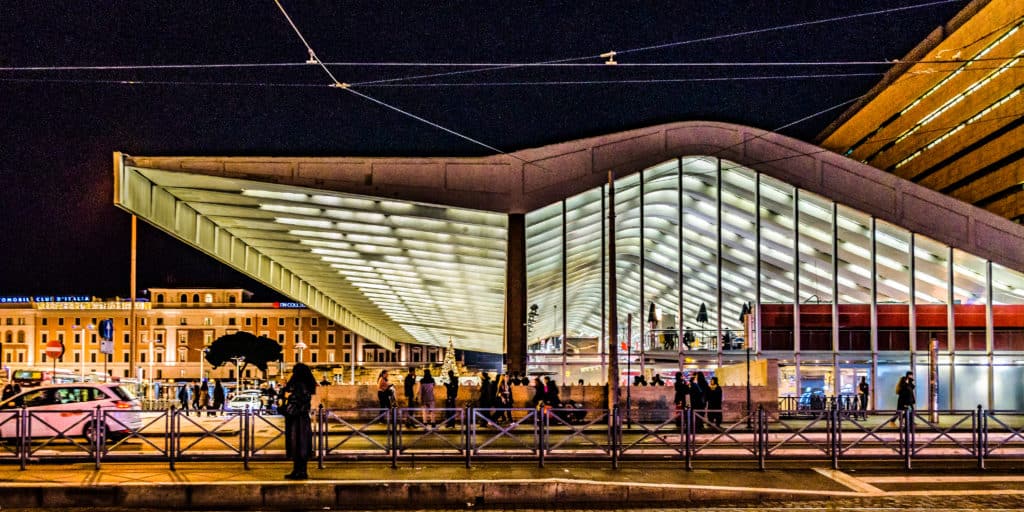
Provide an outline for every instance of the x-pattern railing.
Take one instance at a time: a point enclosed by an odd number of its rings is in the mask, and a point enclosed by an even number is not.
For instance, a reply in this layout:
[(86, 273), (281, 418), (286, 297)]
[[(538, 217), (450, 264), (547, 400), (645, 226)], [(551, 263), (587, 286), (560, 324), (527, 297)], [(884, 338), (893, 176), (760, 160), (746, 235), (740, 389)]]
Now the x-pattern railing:
[[(499, 439), (508, 438), (532, 453), (537, 453), (541, 424), (538, 409), (508, 409), (513, 412), (513, 417), (519, 416), (518, 411), (523, 413), (522, 417), (503, 426), (491, 418), (490, 410), (471, 409), (470, 418), (470, 438), (472, 443), (474, 455), (478, 455), (482, 450), (496, 443)], [(478, 421), (485, 427), (493, 428), (497, 431), (491, 435), (487, 435), (485, 431), (478, 427)], [(523, 440), (527, 434), (517, 434), (529, 426), (530, 443)], [(476, 444), (477, 437), (482, 437), (486, 439), (483, 443)]]
[(100, 424), (105, 424), (109, 430), (123, 430), (126, 434), (112, 444), (103, 443), (102, 446), (104, 453), (108, 453), (120, 446), (127, 446), (129, 439), (136, 439), (151, 447), (161, 455), (168, 455), (168, 450), (166, 436), (161, 436), (165, 440), (163, 449), (155, 444), (143, 432), (152, 426), (163, 420), (165, 425), (169, 422), (173, 412), (169, 410), (160, 413), (149, 421), (136, 428), (125, 422), (116, 413), (112, 414), (102, 409), (101, 411), (102, 416), (100, 420)]
[(767, 447), (767, 453), (772, 454), (784, 447), (794, 445), (793, 440), (801, 440), (814, 449), (825, 454), (829, 454), (828, 435), (830, 435), (829, 428), (825, 429), (826, 435), (824, 440), (820, 442), (812, 438), (810, 434), (813, 430), (819, 429), (823, 424), (827, 424), (832, 411), (828, 410), (817, 410), (813, 411), (804, 411), (804, 414), (809, 414), (810, 418), (805, 425), (797, 425), (780, 418), (778, 422), (769, 427), (769, 433), (780, 433), (789, 435)]
[(682, 417), (678, 415), (670, 415), (667, 419), (651, 425), (643, 422), (635, 421), (629, 427), (636, 426), (640, 431), (640, 436), (632, 442), (620, 448), (620, 453), (624, 454), (634, 450), (639, 450), (647, 447), (642, 445), (649, 440), (656, 440), (655, 446), (662, 445), (678, 453), (684, 453), (684, 448), (680, 442), (674, 442), (666, 436), (679, 434), (682, 438)]
[[(259, 414), (247, 414), (252, 424), (252, 434), (250, 437), (250, 453), (255, 454), (266, 451), (275, 443), (285, 435), (285, 431), (283, 426), (279, 425), (263, 415)], [(258, 426), (267, 429), (272, 433), (268, 436), (264, 436), (265, 440), (261, 443), (257, 444), (255, 433)]]
[(201, 442), (208, 439), (212, 439), (218, 444), (223, 446), (233, 453), (240, 454), (244, 451), (240, 441), (238, 446), (234, 446), (223, 437), (228, 434), (222, 430), (234, 423), (239, 423), (239, 432), (242, 428), (240, 416), (236, 415), (226, 416), (216, 422), (216, 424), (209, 428), (201, 422), (194, 419), (186, 414), (177, 414), (177, 432), (182, 432), (181, 426), (183, 422), (192, 425), (198, 432), (198, 436), (185, 446), (180, 446), (181, 436), (177, 437), (179, 444), (176, 450), (177, 454), (181, 455), (190, 450), (198, 447)]
[(756, 456), (756, 449), (755, 442), (745, 443), (736, 437), (737, 431), (744, 429), (753, 423), (753, 417), (745, 416), (724, 428), (709, 420), (711, 414), (718, 411), (695, 411), (693, 413), (695, 423), (704, 425), (704, 429), (708, 431), (710, 435), (701, 439), (701, 443), (694, 443), (693, 453), (696, 454), (718, 444), (720, 439), (728, 439), (731, 445), (740, 447)]
[[(71, 443), (74, 447), (80, 448), (91, 455), (96, 450), (94, 442), (81, 443), (82, 437), (76, 437), (72, 432), (84, 431), (89, 423), (93, 423), (94, 435), (103, 437), (103, 430), (102, 425), (97, 429), (95, 411), (91, 410), (63, 410), (61, 411), (28, 411), (27, 421), (28, 425), (27, 432), (27, 437), (31, 439), (40, 437), (44, 440), (38, 445), (29, 445), (28, 450), (29, 455), (34, 455), (59, 440), (65, 440)], [(66, 417), (70, 415), (80, 417), (66, 425), (63, 429), (54, 426), (52, 422), (45, 419), (51, 417)], [(39, 427), (46, 427), (55, 433), (47, 437), (33, 435), (40, 431)]]
[(14, 431), (15, 436), (8, 441), (0, 444), (0, 449), (4, 452), (9, 453), (15, 456), (19, 455), (21, 441), (22, 435), (21, 431), (22, 423), (21, 419), (22, 409), (12, 409), (12, 410), (0, 412), (0, 430), (6, 428)]
[[(398, 426), (398, 448), (400, 452), (404, 452), (426, 442), (431, 439), (439, 440), (443, 444), (459, 453), (463, 453), (464, 443), (457, 444), (444, 434), (444, 429), (453, 430), (460, 425), (463, 414), (463, 409), (431, 409), (432, 418), (437, 419), (436, 415), (440, 415), (440, 422), (428, 422), (416, 418), (416, 413), (424, 414), (423, 409), (415, 408), (401, 408), (397, 410)], [(406, 442), (407, 437), (410, 441)], [(417, 433), (416, 429), (420, 429)]]
[[(609, 414), (607, 410), (557, 409), (553, 409), (544, 419), (545, 429), (550, 433), (546, 437), (546, 453), (551, 453), (575, 439), (585, 440), (584, 445), (595, 447), (605, 453), (609, 453), (611, 449), (608, 442), (603, 443), (593, 439), (587, 434), (587, 430), (597, 425), (605, 424), (606, 432), (609, 419)], [(583, 424), (574, 424), (567, 420), (571, 414), (577, 414), (581, 412), (588, 414), (592, 412), (597, 413), (591, 420)], [(554, 435), (551, 430), (552, 422), (555, 426), (569, 428), (568, 433), (552, 446), (549, 442)]]
[[(894, 438), (887, 438), (881, 434), (893, 425), (900, 424), (902, 420), (900, 411), (892, 411), (887, 417), (883, 417), (881, 422), (874, 425), (868, 424), (866, 420), (859, 420), (850, 417), (840, 418), (839, 431), (840, 436), (839, 449), (840, 453), (844, 454), (860, 447), (866, 447), (867, 443), (873, 440), (877, 442), (879, 446), (892, 450), (894, 454), (903, 454), (903, 446), (900, 433)], [(842, 440), (849, 431), (858, 436), (847, 444), (843, 444)], [(851, 424), (855, 427), (851, 430), (847, 430), (844, 425)], [(878, 418), (877, 413), (873, 417)]]
[[(1000, 417), (1011, 416), (1024, 417), (1024, 414), (1017, 411), (984, 411), (983, 416), (983, 421), (985, 422), (984, 435), (983, 451), (986, 456), (990, 455), (1006, 446), (1016, 439), (1024, 443), (1024, 424), (1020, 427), (1014, 427), (1010, 425)], [(993, 446), (988, 444), (988, 436), (989, 430), (986, 425), (990, 419), (1005, 429), (1007, 434), (1002, 440)]]
[[(390, 436), (387, 436), (385, 442), (381, 443), (371, 436), (368, 431), (375, 427), (383, 426), (390, 431), (391, 426), (390, 419), (392, 413), (390, 409), (365, 409), (360, 412), (368, 412), (373, 416), (363, 424), (351, 422), (338, 415), (336, 411), (327, 411), (324, 428), (327, 428), (328, 440), (326, 447), (326, 453), (338, 451), (342, 446), (357, 440), (362, 440), (381, 450), (386, 451), (390, 449)], [(332, 422), (342, 429), (340, 433), (331, 428)], [(329, 441), (332, 437), (339, 440), (332, 445)]]
[[(937, 421), (933, 421), (928, 417), (934, 415), (938, 417), (938, 411), (914, 410), (911, 420), (917, 423), (922, 423), (929, 428), (928, 432), (936, 434), (927, 441), (919, 445), (915, 442), (920, 429), (915, 425), (913, 438), (912, 453), (916, 455), (925, 449), (936, 444), (943, 438), (949, 441), (957, 447), (972, 455), (976, 455), (977, 444), (974, 436), (976, 431), (975, 424), (976, 419), (974, 411), (943, 411), (943, 416), (960, 415), (958, 420), (943, 428)], [(967, 421), (971, 422), (972, 439), (969, 444), (952, 436), (951, 433)]]

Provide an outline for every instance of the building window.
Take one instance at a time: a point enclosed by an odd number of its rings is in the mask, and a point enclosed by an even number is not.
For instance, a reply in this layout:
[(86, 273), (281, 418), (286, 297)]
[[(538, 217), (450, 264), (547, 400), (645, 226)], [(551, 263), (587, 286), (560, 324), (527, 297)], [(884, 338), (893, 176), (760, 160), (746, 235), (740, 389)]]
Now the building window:
[(204, 345), (208, 346), (212, 343), (213, 339), (213, 334), (211, 333), (204, 333)]
[(350, 345), (351, 343), (351, 334), (347, 333), (344, 336), (344, 344), (346, 345)]
[(282, 334), (278, 334), (278, 343), (282, 345), (285, 343), (285, 336), (282, 332)]
[(236, 300), (235, 296), (232, 295), (228, 297), (228, 302), (232, 304), (233, 304), (237, 301)]
[(25, 343), (25, 332), (23, 331), (18, 331), (17, 336), (17, 342), (20, 343)]
[(297, 333), (294, 336), (294, 343), (297, 344), (301, 342), (301, 335)]
[(47, 356), (45, 351), (40, 353), (40, 361), (44, 363), (47, 362)]
[(213, 294), (208, 293), (204, 295), (204, 303), (208, 304), (213, 303)]
[(48, 340), (48, 333), (41, 333), (41, 342), (42, 344), (46, 344)]
[(344, 362), (346, 362), (346, 363), (350, 362), (350, 354), (349, 352), (345, 352), (344, 355)]
[(245, 317), (245, 326), (251, 326), (252, 324), (252, 319), (247, 317), (246, 319)]
[(139, 357), (140, 355), (139, 362), (144, 363), (146, 362), (146, 352), (144, 351), (140, 352), (139, 353)]
[(335, 323), (333, 320), (329, 319), (327, 321), (327, 325), (328, 327), (332, 327), (336, 324)]
[(139, 321), (139, 325), (141, 326), (145, 326), (146, 324), (146, 318), (140, 318)]
[(96, 363), (97, 361), (97, 353), (93, 351), (94, 352), (90, 352), (90, 362), (92, 363)]
[(124, 333), (123, 338), (123, 343), (127, 345), (128, 344), (130, 343), (130, 333)]
[(268, 324), (268, 319), (267, 317), (263, 317), (261, 323), (262, 326), (267, 326)]
[(180, 302), (183, 303), (187, 303), (187, 294), (181, 294), (180, 297)]
[(317, 352), (311, 352), (310, 355), (310, 362), (313, 363), (314, 363), (318, 362), (318, 356)]
[(421, 360), (421, 355), (419, 351), (417, 351), (412, 354), (413, 356), (413, 362), (420, 362)]
[(164, 318), (160, 317), (159, 317), (157, 318), (156, 319), (156, 325), (159, 326), (164, 325)]
[(13, 319), (11, 318), (6, 318), (5, 320), (5, 324), (9, 326), (13, 325)]
[(81, 353), (79, 352), (75, 352), (74, 355), (74, 362), (79, 363), (77, 362), (81, 362)]
[(236, 325), (236, 318), (232, 317), (228, 319), (228, 325), (230, 326), (232, 326)]
[(155, 334), (155, 343), (158, 344), (163, 344), (164, 340), (164, 334), (159, 332)]
[(74, 324), (77, 326), (80, 326), (81, 324), (81, 319), (77, 317), (76, 316)]
[(188, 338), (188, 336), (186, 332), (180, 332), (178, 338), (178, 343), (182, 345), (183, 345), (187, 344)]
[[(80, 344), (81, 342), (81, 333), (76, 333), (78, 332), (74, 333), (74, 344)], [(7, 341), (10, 342), (10, 340)]]
[(332, 351), (327, 353), (328, 358), (328, 362), (333, 363), (335, 362), (335, 353)]
[(161, 352), (156, 352), (155, 355), (155, 362), (158, 363), (162, 363), (163, 361), (163, 353)]
[(91, 344), (96, 344), (98, 339), (98, 335), (94, 333), (95, 334), (91, 334), (90, 341)]
[(24, 354), (22, 351), (18, 351), (17, 356), (17, 362), (22, 363), (24, 362)]
[(187, 318), (183, 317), (181, 317), (179, 323), (179, 324), (183, 326), (187, 325)]
[(157, 294), (156, 298), (156, 302), (159, 303), (163, 303), (164, 301), (164, 294), (160, 293), (162, 294)]
[(327, 344), (331, 345), (335, 344), (335, 334), (333, 333), (328, 333)]
[(58, 317), (58, 326), (63, 326), (65, 323), (65, 319), (62, 317)]
[(129, 326), (130, 324), (130, 319), (127, 317), (125, 317), (124, 320), (124, 324), (125, 326)]
[(124, 351), (123, 354), (123, 362), (126, 363), (130, 363), (130, 355), (129, 351)]
[(198, 303), (200, 302), (200, 298), (199, 294), (193, 294), (192, 301), (194, 303)]
[(318, 344), (318, 334), (316, 333), (312, 333), (310, 336), (311, 344)]
[(41, 320), (41, 325), (43, 326), (47, 326), (48, 324), (48, 318), (44, 317)]
[(208, 317), (204, 317), (203, 321), (203, 325), (204, 325), (208, 326), (213, 325), (212, 318)]
[(279, 317), (278, 320), (278, 326), (284, 326), (285, 322), (285, 320), (283, 317)]
[(21, 326), (26, 325), (26, 323), (25, 318), (18, 318), (17, 323), (17, 325)]
[(311, 319), (310, 317), (310, 322), (311, 326), (317, 326), (318, 324), (318, 318), (316, 317), (312, 317)]
[(301, 326), (301, 319), (298, 317), (296, 317), (295, 320), (295, 326), (297, 327)]

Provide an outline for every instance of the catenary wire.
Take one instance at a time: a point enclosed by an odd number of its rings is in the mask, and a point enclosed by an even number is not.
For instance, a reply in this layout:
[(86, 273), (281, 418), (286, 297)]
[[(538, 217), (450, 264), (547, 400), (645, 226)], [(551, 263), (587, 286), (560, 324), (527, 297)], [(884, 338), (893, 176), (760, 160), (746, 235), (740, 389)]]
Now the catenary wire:
[[(856, 18), (890, 13), (951, 3), (963, 2), (965, 0), (939, 0), (930, 3), (887, 9), (810, 21), (718, 35), (655, 45), (615, 52), (618, 55), (663, 48), (672, 47), (770, 32)], [(510, 69), (522, 66), (495, 66), (476, 69), (417, 75), (354, 83), (353, 85), (366, 85), (372, 83), (385, 83), (462, 74), (476, 73), (493, 70)], [(549, 64), (570, 62), (582, 60), (603, 58), (600, 54), (577, 57), (573, 57), (543, 61), (540, 63)]]

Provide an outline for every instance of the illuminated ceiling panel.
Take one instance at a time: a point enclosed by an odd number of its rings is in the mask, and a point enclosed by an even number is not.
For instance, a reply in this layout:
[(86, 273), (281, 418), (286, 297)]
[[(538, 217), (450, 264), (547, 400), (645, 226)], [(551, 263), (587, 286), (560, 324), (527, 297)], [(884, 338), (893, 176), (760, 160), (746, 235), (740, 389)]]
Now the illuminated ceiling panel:
[[(450, 336), (458, 348), (488, 352), (502, 352), (505, 277), (506, 215), (382, 199), (276, 184), (134, 167), (126, 168), (133, 176), (127, 183), (150, 189), (137, 191), (153, 198), (148, 206), (139, 205), (139, 215), (286, 294), (295, 297), (293, 282), (299, 281), (352, 315), (335, 320), (384, 347), (394, 348), (394, 341), (446, 346)], [(216, 238), (232, 238), (238, 246), (225, 255)], [(247, 268), (256, 253), (267, 260), (269, 268)], [(332, 318), (331, 309), (306, 300), (308, 306)], [(213, 223), (215, 236), (203, 238), (201, 225)], [(196, 220), (180, 219), (182, 210), (194, 213)], [(352, 316), (366, 323), (363, 330)]]

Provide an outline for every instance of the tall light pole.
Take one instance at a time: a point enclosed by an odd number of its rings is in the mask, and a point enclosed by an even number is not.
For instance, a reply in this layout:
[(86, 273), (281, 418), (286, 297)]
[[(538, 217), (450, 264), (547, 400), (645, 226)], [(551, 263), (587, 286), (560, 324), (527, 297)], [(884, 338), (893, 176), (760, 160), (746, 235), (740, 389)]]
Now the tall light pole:
[(80, 377), (82, 382), (86, 382), (85, 369), (85, 357), (86, 337), (86, 333), (90, 330), (92, 330), (96, 327), (92, 324), (88, 324), (86, 325), (72, 325), (72, 331), (80, 335), (79, 339), (80, 343)]
[(308, 347), (304, 342), (300, 340), (294, 346), (297, 351), (297, 357), (296, 362), (300, 363), (303, 362), (303, 351)]

